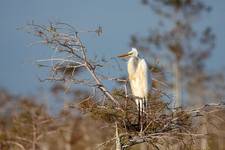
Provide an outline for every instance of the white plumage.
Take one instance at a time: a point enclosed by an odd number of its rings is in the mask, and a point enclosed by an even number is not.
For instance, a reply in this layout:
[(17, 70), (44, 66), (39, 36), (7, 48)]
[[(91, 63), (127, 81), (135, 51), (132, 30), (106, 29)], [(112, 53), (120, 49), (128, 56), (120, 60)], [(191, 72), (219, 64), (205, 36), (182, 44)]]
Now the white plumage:
[(128, 64), (127, 62), (127, 67), (128, 75), (132, 93), (136, 98), (135, 99), (138, 109), (142, 110), (146, 108), (148, 97), (148, 93), (151, 88), (152, 83), (152, 79), (150, 70), (148, 68), (147, 64), (145, 60), (138, 57), (138, 52), (136, 48), (132, 48), (132, 50), (126, 54), (118, 56), (121, 57), (129, 57)]

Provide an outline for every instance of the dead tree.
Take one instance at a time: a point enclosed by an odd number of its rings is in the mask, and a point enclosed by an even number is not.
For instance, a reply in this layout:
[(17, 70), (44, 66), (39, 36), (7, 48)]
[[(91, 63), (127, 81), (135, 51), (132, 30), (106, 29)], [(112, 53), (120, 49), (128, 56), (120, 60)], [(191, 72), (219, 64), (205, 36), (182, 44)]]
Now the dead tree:
[[(79, 31), (70, 25), (63, 23), (57, 23), (53, 24), (51, 23), (47, 26), (43, 25), (39, 25), (32, 22), (32, 23), (23, 28), (30, 33), (40, 38), (40, 41), (34, 43), (40, 43), (48, 46), (53, 49), (53, 52), (58, 54), (58, 57), (52, 56), (46, 59), (42, 59), (37, 61), (40, 67), (46, 67), (50, 68), (51, 76), (41, 81), (47, 80), (68, 82), (71, 84), (82, 84), (92, 88), (97, 89), (104, 95), (104, 97), (100, 97), (98, 101), (93, 100), (92, 96), (88, 97), (77, 104), (73, 104), (73, 108), (77, 108), (93, 117), (104, 121), (113, 127), (116, 122), (116, 136), (97, 146), (99, 148), (111, 143), (116, 143), (117, 149), (128, 149), (133, 146), (143, 143), (146, 143), (157, 149), (169, 143), (173, 145), (179, 142), (183, 144), (183, 148), (199, 138), (204, 136), (206, 136), (200, 133), (193, 132), (192, 127), (192, 119), (199, 116), (205, 107), (209, 107), (209, 105), (193, 110), (189, 110), (182, 108), (175, 111), (170, 107), (170, 103), (166, 103), (164, 100), (166, 93), (159, 89), (155, 89), (149, 94), (150, 99), (148, 102), (148, 108), (146, 112), (146, 117), (143, 124), (143, 131), (141, 135), (137, 122), (137, 112), (134, 100), (135, 97), (129, 94), (126, 87), (127, 81), (126, 79), (112, 78), (106, 77), (107, 79), (116, 81), (121, 83), (126, 88), (119, 88), (109, 91), (105, 85), (101, 81), (103, 77), (98, 74), (96, 70), (100, 67), (102, 67), (102, 64), (97, 63), (89, 57), (87, 49), (80, 36), (83, 32), (93, 32), (99, 35), (103, 32), (101, 27), (95, 30), (85, 31)], [(85, 71), (92, 79), (90, 80), (79, 78), (74, 74), (80, 69), (84, 69)], [(223, 108), (224, 104), (217, 104), (212, 107), (216, 107)]]

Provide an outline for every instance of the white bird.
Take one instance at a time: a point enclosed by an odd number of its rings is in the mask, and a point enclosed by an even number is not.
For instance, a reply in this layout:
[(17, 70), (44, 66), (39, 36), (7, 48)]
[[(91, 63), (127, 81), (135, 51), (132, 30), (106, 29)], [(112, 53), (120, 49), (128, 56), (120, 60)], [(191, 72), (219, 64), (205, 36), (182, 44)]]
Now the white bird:
[(135, 98), (135, 101), (137, 105), (137, 107), (139, 111), (139, 115), (140, 115), (140, 111), (143, 113), (147, 106), (148, 94), (149, 90), (151, 89), (152, 83), (152, 78), (150, 70), (148, 68), (146, 61), (143, 59), (139, 58), (137, 49), (135, 48), (131, 48), (133, 49), (126, 54), (119, 55), (118, 57), (125, 58), (123, 57), (128, 57), (129, 59), (127, 64), (127, 68), (129, 80), (131, 88), (132, 93)]

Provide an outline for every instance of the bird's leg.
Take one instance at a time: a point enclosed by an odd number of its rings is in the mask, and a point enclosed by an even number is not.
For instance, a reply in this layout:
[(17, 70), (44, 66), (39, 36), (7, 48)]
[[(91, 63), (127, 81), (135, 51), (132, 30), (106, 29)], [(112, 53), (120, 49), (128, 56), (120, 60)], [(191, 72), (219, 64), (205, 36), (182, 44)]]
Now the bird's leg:
[(148, 105), (147, 101), (148, 103), (147, 98), (144, 98), (143, 101), (143, 105), (144, 109), (143, 109), (145, 113), (146, 113), (148, 109)]
[(138, 99), (138, 126), (140, 129), (140, 123), (141, 119), (140, 110), (141, 106), (140, 108), (140, 101)]
[(142, 107), (141, 114), (141, 127), (140, 131), (142, 134), (143, 128), (143, 109)]
[[(146, 121), (148, 117), (148, 111), (149, 113), (148, 109), (149, 111), (148, 104), (148, 100), (145, 96), (144, 101), (145, 105), (144, 110), (144, 120)], [(145, 123), (146, 123), (146, 122), (145, 121)]]
[(144, 106), (143, 108), (144, 104), (143, 100), (140, 100), (141, 110), (141, 124), (140, 131), (142, 134), (143, 128), (143, 122), (144, 118), (143, 120), (144, 114)]

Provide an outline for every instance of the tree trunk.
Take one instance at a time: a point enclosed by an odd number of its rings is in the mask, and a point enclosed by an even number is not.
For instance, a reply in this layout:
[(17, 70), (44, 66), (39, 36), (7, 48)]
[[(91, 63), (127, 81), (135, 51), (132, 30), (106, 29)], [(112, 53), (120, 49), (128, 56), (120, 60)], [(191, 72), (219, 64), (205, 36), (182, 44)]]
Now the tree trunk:
[(207, 129), (207, 116), (203, 116), (202, 121), (201, 133), (206, 135), (201, 139), (201, 150), (207, 150), (208, 148), (207, 133), (208, 132)]
[(121, 143), (118, 131), (117, 123), (115, 123), (116, 129), (116, 150), (122, 150)]
[(175, 97), (174, 108), (182, 107), (181, 106), (181, 86), (180, 71), (179, 66), (177, 61), (176, 60), (173, 64), (174, 80), (174, 91)]

